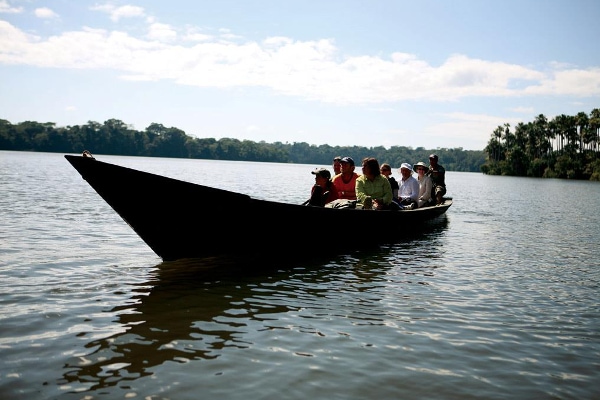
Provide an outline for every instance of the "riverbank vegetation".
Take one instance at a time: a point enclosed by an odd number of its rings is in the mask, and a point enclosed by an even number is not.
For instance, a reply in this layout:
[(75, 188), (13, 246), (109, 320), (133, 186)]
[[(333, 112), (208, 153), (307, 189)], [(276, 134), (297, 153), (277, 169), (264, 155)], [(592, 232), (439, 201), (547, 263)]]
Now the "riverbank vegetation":
[(258, 142), (228, 138), (221, 139), (192, 137), (176, 127), (166, 127), (158, 123), (152, 123), (143, 131), (134, 130), (124, 122), (116, 119), (111, 119), (101, 123), (90, 121), (84, 125), (57, 127), (55, 123), (27, 121), (14, 124), (6, 120), (0, 119), (0, 150), (34, 151), (82, 154), (82, 150), (88, 150), (95, 155), (103, 154), (137, 156), (206, 159), (265, 162), (312, 164), (322, 166), (331, 166), (334, 156), (352, 156), (359, 166), (363, 157), (376, 157), (381, 163), (385, 162), (398, 167), (404, 162), (414, 163), (420, 161), (427, 162), (429, 154), (434, 152), (439, 155), (440, 162), (447, 170), (469, 172), (479, 172), (485, 160), (484, 151), (464, 150), (460, 148), (441, 148), (431, 149), (394, 146), (388, 149), (382, 146), (376, 147), (313, 145), (304, 142), (286, 143), (278, 142), (272, 143)]

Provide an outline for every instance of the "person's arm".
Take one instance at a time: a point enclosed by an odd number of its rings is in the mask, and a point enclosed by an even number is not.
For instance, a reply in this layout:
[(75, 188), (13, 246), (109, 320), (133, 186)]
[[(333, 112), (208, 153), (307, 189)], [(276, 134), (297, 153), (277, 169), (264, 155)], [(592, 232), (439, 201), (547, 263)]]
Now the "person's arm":
[(318, 185), (316, 184), (312, 186), (311, 192), (311, 196), (309, 201), (309, 205), (316, 206), (323, 206), (323, 198), (322, 200), (323, 189)]
[(418, 200), (419, 194), (419, 184), (417, 180), (416, 179), (411, 179), (410, 184), (410, 186), (411, 192), (409, 197), (410, 199), (411, 200), (416, 202)]
[(328, 194), (327, 198), (326, 203), (333, 201), (339, 198), (339, 195), (337, 189), (334, 184), (330, 181), (328, 184)]
[(445, 168), (441, 167), (439, 169), (439, 175), (438, 184), (445, 187)]
[(384, 194), (383, 195), (383, 199), (382, 199), (384, 204), (387, 205), (391, 203), (393, 194), (390, 182), (387, 178), (383, 178), (385, 179), (382, 179), (383, 185), (383, 190)]
[(420, 196), (419, 200), (423, 202), (423, 203), (427, 203), (431, 198), (432, 190), (432, 181), (430, 177), (429, 176), (425, 176), (423, 182), (424, 191), (422, 195)]

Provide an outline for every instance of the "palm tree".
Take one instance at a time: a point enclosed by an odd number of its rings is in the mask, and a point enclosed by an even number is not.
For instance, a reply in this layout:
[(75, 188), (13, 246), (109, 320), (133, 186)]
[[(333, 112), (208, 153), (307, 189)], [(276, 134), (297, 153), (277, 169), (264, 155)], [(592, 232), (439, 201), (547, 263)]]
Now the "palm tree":
[(589, 142), (586, 142), (586, 134), (588, 130), (589, 120), (587, 114), (583, 112), (580, 112), (574, 117), (576, 126), (576, 130), (578, 130), (579, 143), (579, 147), (580, 151), (584, 151), (586, 148), (585, 144), (589, 144)]
[(586, 135), (586, 139), (591, 145), (591, 150), (593, 150), (597, 159), (598, 155), (598, 151), (600, 150), (600, 109), (596, 108), (591, 111), (588, 124), (588, 130)]
[(490, 140), (488, 144), (484, 150), (488, 155), (488, 159), (491, 161), (496, 162), (500, 161), (501, 153), (502, 149), (501, 140), (503, 130), (502, 126), (498, 126), (493, 132)]
[(535, 158), (540, 158), (548, 155), (551, 150), (550, 135), (551, 137), (548, 120), (543, 114), (539, 114), (535, 119), (533, 123), (534, 128), (531, 133), (534, 137), (533, 140), (536, 150), (535, 154)]

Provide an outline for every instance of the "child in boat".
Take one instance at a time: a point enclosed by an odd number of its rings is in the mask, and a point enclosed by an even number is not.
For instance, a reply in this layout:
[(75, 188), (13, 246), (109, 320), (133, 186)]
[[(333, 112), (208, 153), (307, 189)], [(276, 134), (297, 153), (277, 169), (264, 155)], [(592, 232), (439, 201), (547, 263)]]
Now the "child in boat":
[(311, 196), (307, 205), (322, 207), (327, 203), (338, 199), (338, 193), (336, 188), (331, 181), (331, 175), (328, 169), (324, 168), (318, 168), (312, 171), (312, 173), (315, 177), (315, 183), (312, 187), (311, 192)]

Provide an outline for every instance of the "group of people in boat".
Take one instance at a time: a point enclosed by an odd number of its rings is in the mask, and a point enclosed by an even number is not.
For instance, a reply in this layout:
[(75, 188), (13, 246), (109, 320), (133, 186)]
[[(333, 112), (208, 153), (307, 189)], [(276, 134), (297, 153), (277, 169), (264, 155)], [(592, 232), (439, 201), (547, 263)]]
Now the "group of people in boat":
[[(328, 206), (340, 201), (355, 202), (364, 209), (387, 210), (407, 210), (441, 204), (446, 191), (444, 167), (438, 163), (439, 157), (432, 153), (429, 157), (429, 166), (422, 162), (416, 162), (413, 167), (410, 163), (402, 163), (399, 169), (401, 178), (398, 182), (392, 175), (392, 167), (386, 163), (380, 165), (376, 158), (367, 157), (362, 160), (362, 174), (355, 172), (355, 161), (350, 157), (334, 157), (333, 162), (334, 177), (332, 177), (328, 168), (317, 168), (311, 172), (315, 177), (315, 183), (311, 189), (311, 196), (307, 204), (313, 206)], [(418, 175), (415, 179), (413, 172)]]

